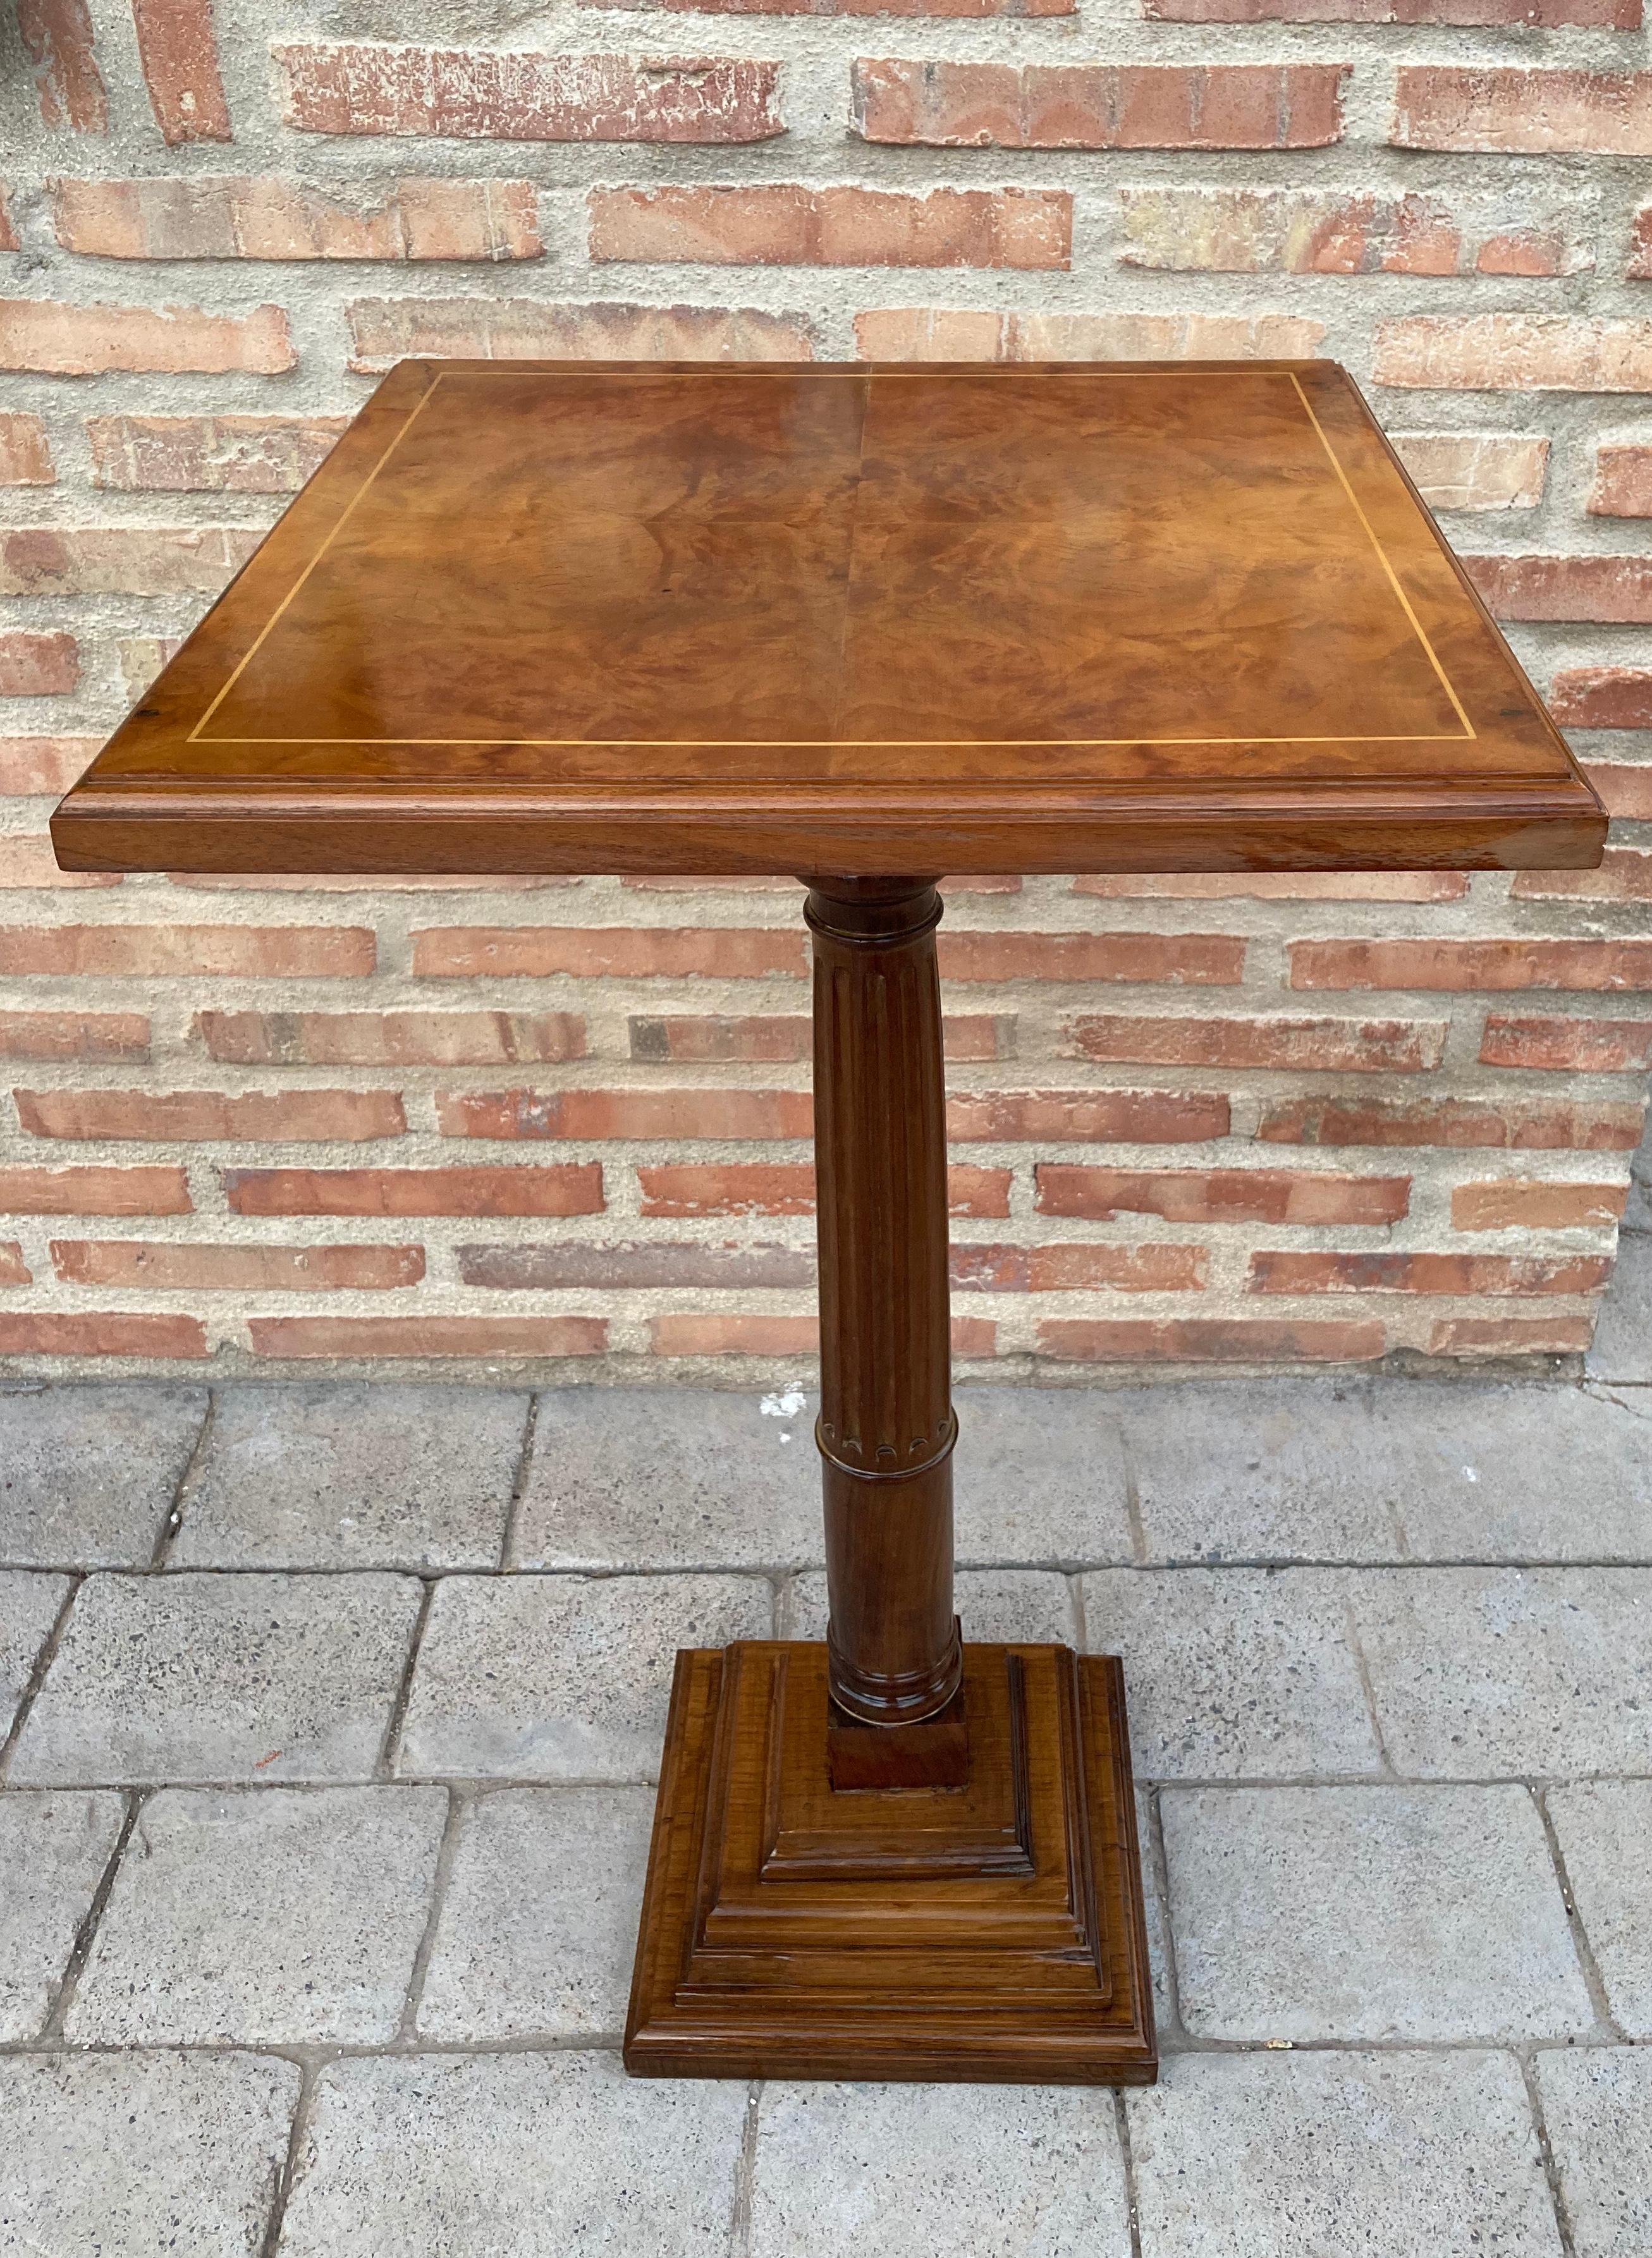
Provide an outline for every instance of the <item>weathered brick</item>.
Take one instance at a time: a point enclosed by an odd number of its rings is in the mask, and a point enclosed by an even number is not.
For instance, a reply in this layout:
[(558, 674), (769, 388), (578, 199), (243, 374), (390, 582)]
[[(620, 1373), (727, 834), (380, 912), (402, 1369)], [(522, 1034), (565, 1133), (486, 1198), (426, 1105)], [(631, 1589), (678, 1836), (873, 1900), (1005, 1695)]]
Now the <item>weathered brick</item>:
[(1374, 377), (1378, 385), (1401, 387), (1501, 391), (1639, 392), (1652, 390), (1652, 321), (1615, 321), (1567, 315), (1504, 313), (1457, 316), (1413, 316), (1382, 322), (1377, 330)]
[(1085, 1014), (1067, 1021), (1061, 1043), (1065, 1054), (1107, 1063), (1148, 1063), (1319, 1072), (1414, 1073), (1432, 1070), (1440, 1064), (1449, 1025), (1446, 1019), (1365, 1021), (1333, 1019), (1162, 1017)]
[(1548, 701), (1553, 718), (1563, 726), (1580, 728), (1652, 729), (1652, 670), (1614, 666), (1580, 666), (1559, 671), (1552, 679)]
[(0, 413), (0, 486), (54, 484), (56, 474), (44, 424), (39, 415), (25, 411)]
[(23, 528), (0, 535), (0, 595), (122, 593), (143, 595), (218, 593), (258, 546), (260, 536), (254, 529), (238, 527)]
[(1314, 355), (1326, 333), (1324, 323), (1298, 316), (1199, 313), (1023, 314), (975, 310), (902, 307), (867, 309), (854, 317), (858, 356), (864, 359), (883, 361), (1000, 361), (1307, 358)]
[(69, 1062), (139, 1061), (149, 1057), (151, 1024), (142, 1013), (99, 1013), (72, 1011), (53, 1012), (0, 1012), (0, 1057)]
[[(791, 1062), (812, 1056), (812, 1021), (804, 1015), (701, 1015), (630, 1018), (628, 1029), (630, 1057), (650, 1062)], [(949, 1015), (943, 1019), (944, 1056), (952, 1061), (986, 1061), (1015, 1055), (1016, 1022), (1015, 1014)]]
[(1613, 1263), (1608, 1256), (1573, 1256), (1549, 1259), (1435, 1253), (1342, 1253), (1258, 1250), (1250, 1257), (1245, 1289), (1258, 1294), (1394, 1293), (1436, 1296), (1482, 1295), (1492, 1297), (1583, 1295), (1599, 1291), (1610, 1277)]
[(1041, 65), (860, 58), (852, 65), (852, 129), (867, 141), (944, 146), (993, 146), (1015, 148), (1265, 149), (1324, 146), (1342, 138), (1341, 92), (1346, 65)]
[(1459, 1184), (1451, 1192), (1450, 1211), (1452, 1227), (1459, 1231), (1535, 1230), (1606, 1226), (1614, 1224), (1624, 1211), (1627, 1189), (1622, 1185), (1551, 1182), (1505, 1178)]
[(48, 183), (56, 238), (64, 248), (81, 254), (129, 259), (384, 260), (517, 260), (542, 256), (535, 187), (529, 181), (403, 178), (388, 190), (327, 195), (284, 176), (202, 175), (112, 180), (57, 178)]
[(579, 5), (683, 11), (716, 14), (836, 17), (887, 16), (926, 18), (967, 19), (1000, 17), (1033, 18), (1069, 15), (1075, 12), (1079, 0), (579, 0)]
[(1584, 763), (1584, 772), (1612, 819), (1628, 821), (1652, 821), (1652, 763), (1641, 763), (1590, 761)]
[(1473, 939), (1300, 941), (1288, 944), (1292, 989), (1391, 989), (1421, 991), (1504, 991), (1521, 988), (1590, 990), (1652, 987), (1652, 941), (1485, 938)]
[(260, 1065), (452, 1065), (559, 1062), (585, 1055), (584, 1018), (574, 1012), (517, 1013), (502, 1012), (387, 1012), (320, 1013), (205, 1011), (197, 1015), (196, 1027), (210, 1056), (227, 1063)]
[(1073, 880), (1072, 892), (1109, 898), (1412, 901), (1459, 900), (1468, 892), (1468, 878), (1462, 873), (1444, 871), (1392, 872), (1287, 871), (1284, 872), (1234, 872), (1086, 874)]
[(184, 1170), (174, 1167), (75, 1167), (61, 1168), (0, 1167), (0, 1213), (39, 1214), (154, 1215), (188, 1213), (193, 1209)]
[(155, 119), (168, 146), (204, 140), (228, 141), (233, 138), (218, 62), (212, 0), (132, 0), (132, 11), (141, 65)]
[(747, 309), (605, 303), (554, 304), (532, 300), (474, 298), (360, 299), (345, 308), (352, 346), (349, 366), (360, 373), (380, 373), (404, 357), (797, 360), (812, 357), (812, 336), (807, 324), (796, 317)]
[(375, 939), (371, 928), (101, 925), (0, 927), (0, 973), (118, 977), (189, 976), (340, 977), (366, 976), (374, 969)]
[(62, 1139), (157, 1141), (262, 1141), (358, 1142), (402, 1134), (407, 1127), (400, 1097), (392, 1090), (303, 1090), (276, 1094), (95, 1089), (36, 1091), (20, 1088), (13, 1092), (20, 1125), (26, 1133)]
[(1526, 870), (1518, 873), (1511, 889), (1513, 899), (1586, 900), (1631, 903), (1652, 900), (1652, 853), (1633, 849), (1607, 846), (1599, 866), (1593, 870), (1543, 871)]
[(324, 459), (349, 421), (343, 416), (231, 415), (96, 415), (85, 419), (95, 486), (124, 491), (181, 491), (284, 493), (297, 491)]
[(1435, 275), (1476, 273), (1551, 276), (1576, 272), (1593, 265), (1593, 247), (1575, 211), (1563, 207), (1522, 215), (1478, 198), (1451, 202), (1415, 192), (1395, 195), (1370, 191), (1154, 187), (1121, 191), (1124, 266), (1181, 270)]
[(1641, 1137), (1641, 1110), (1638, 1105), (1556, 1102), (1535, 1104), (1452, 1097), (1419, 1103), (1317, 1097), (1279, 1101), (1265, 1107), (1257, 1133), (1259, 1141), (1328, 1146), (1482, 1147), (1522, 1149), (1633, 1150)]
[(1105, 1090), (954, 1092), (947, 1103), (948, 1135), (956, 1141), (1113, 1141), (1134, 1143), (1204, 1141), (1226, 1136), (1229, 1127), (1229, 1102), (1223, 1094)]
[(76, 687), (80, 669), (79, 647), (75, 636), (64, 631), (12, 630), (0, 633), (0, 696), (71, 695)]
[(52, 1240), (49, 1251), (57, 1276), (66, 1282), (90, 1287), (174, 1291), (269, 1291), (384, 1290), (415, 1285), (425, 1275), (424, 1251), (418, 1246), (276, 1246), (119, 1240)]
[(503, 1139), (656, 1140), (807, 1139), (812, 1133), (813, 1110), (809, 1093), (772, 1090), (587, 1090), (538, 1091), (524, 1090), (491, 1092), (438, 1092), (438, 1124), (444, 1136)]
[(600, 1162), (521, 1167), (339, 1169), (266, 1168), (225, 1169), (223, 1180), (231, 1211), (249, 1215), (479, 1216), (585, 1214), (602, 1211), (604, 1201)]
[(654, 1353), (667, 1357), (741, 1354), (773, 1358), (813, 1354), (818, 1347), (818, 1319), (815, 1317), (741, 1313), (727, 1315), (667, 1314), (650, 1319), (650, 1343)]
[(1478, 1055), (1481, 1062), (1496, 1066), (1545, 1071), (1638, 1073), (1652, 1070), (1652, 1018), (1631, 1019), (1531, 1016), (1522, 1017), (1490, 1014), (1485, 1020)]
[(779, 973), (801, 976), (808, 968), (803, 932), (736, 927), (702, 929), (523, 927), (514, 927), (425, 928), (413, 934), (414, 972), (420, 976), (541, 977), (558, 973), (637, 978), (686, 976), (759, 977)]
[(301, 131), (340, 135), (408, 135), (579, 142), (750, 143), (785, 131), (778, 103), (778, 64), (731, 59), (688, 60), (603, 53), (559, 55), (536, 51), (470, 50), (349, 43), (275, 44), (271, 50), (281, 80), (284, 121)]
[(26, 1285), (32, 1282), (32, 1275), (27, 1267), (20, 1243), (15, 1240), (0, 1241), (0, 1285)]
[(1633, 220), (1629, 259), (1625, 275), (1630, 280), (1652, 280), (1652, 202), (1639, 209)]
[(0, 738), (0, 795), (57, 796), (69, 789), (101, 749), (102, 737), (88, 735), (39, 735)]
[(1611, 29), (1639, 29), (1643, 0), (1145, 0), (1144, 13), (1151, 19), (1198, 23), (1308, 22), (1549, 28), (1575, 25)]
[(1401, 67), (1397, 75), (1395, 114), (1389, 140), (1399, 147), (1442, 151), (1597, 153), (1613, 155), (1652, 154), (1652, 73), (1449, 67), (1430, 64)]
[(1147, 1213), (1177, 1223), (1260, 1222), (1264, 1223), (1384, 1225), (1400, 1220), (1409, 1210), (1410, 1178), (1254, 1168), (1139, 1171), (1045, 1161), (1036, 1169), (1037, 1212), (1109, 1222), (1122, 1214)]
[(1575, 621), (1640, 624), (1652, 622), (1652, 559), (1630, 554), (1610, 555), (1464, 555), (1459, 559), (1496, 617), (1513, 621)]
[(122, 679), (129, 697), (134, 700), (143, 695), (182, 646), (182, 638), (159, 636), (124, 636), (117, 639), (117, 649)]
[(1111, 1290), (1129, 1292), (1199, 1291), (1207, 1284), (1207, 1250), (1200, 1246), (1159, 1243), (1134, 1246), (1076, 1242), (1031, 1246), (954, 1245), (951, 1250), (951, 1281), (954, 1290), (1025, 1292)]
[(67, 127), (75, 131), (103, 133), (108, 129), (108, 105), (104, 84), (96, 60), (94, 31), (87, 0), (18, 0), (17, 18), (18, 32), (30, 65), (42, 121), (49, 128)]
[(1558, 1354), (1584, 1352), (1590, 1346), (1593, 1328), (1591, 1317), (1557, 1316), (1535, 1319), (1458, 1317), (1438, 1321), (1431, 1330), (1429, 1353), (1444, 1356)]
[(501, 1291), (623, 1289), (712, 1289), (808, 1287), (815, 1282), (815, 1267), (813, 1253), (778, 1245), (644, 1240), (596, 1245), (579, 1242), (538, 1244), (515, 1242), (459, 1246), (457, 1253), (459, 1277), (465, 1284)]
[(1603, 442), (1597, 450), (1595, 473), (1586, 505), (1589, 514), (1637, 518), (1652, 516), (1652, 444)]
[(16, 251), (22, 247), (11, 210), (7, 184), (0, 180), (0, 251)]
[(1071, 263), (1072, 202), (1066, 191), (1010, 188), (990, 190), (942, 188), (919, 193), (842, 185), (816, 188), (798, 185), (595, 189), (589, 192), (589, 252), (593, 260), (779, 265), (1064, 269)]
[(49, 835), (7, 833), (0, 835), (0, 891), (49, 891), (106, 890), (125, 883), (118, 873), (64, 872), (58, 869)]
[(1390, 439), (1428, 506), (1437, 511), (1484, 512), (1533, 508), (1542, 500), (1551, 441), (1543, 436), (1486, 433), (1391, 433)]
[(179, 1315), (100, 1313), (0, 1312), (0, 1355), (130, 1356), (164, 1359), (197, 1359), (207, 1355), (204, 1329), (199, 1318)]
[(404, 1317), (253, 1317), (247, 1323), (254, 1354), (286, 1359), (329, 1358), (560, 1358), (602, 1354), (607, 1346), (607, 1320), (582, 1316), (505, 1317), (410, 1315)]
[(1193, 934), (1187, 934), (993, 932), (942, 932), (937, 940), (942, 977), (964, 982), (1000, 982), (1026, 979), (1076, 982), (1097, 981), (1233, 985), (1243, 979), (1246, 943), (1241, 937)]
[(0, 298), (0, 368), (42, 373), (83, 375), (117, 372), (169, 373), (182, 372), (282, 373), (297, 366), (285, 310), (276, 305), (264, 304), (244, 315), (219, 315), (189, 306), (87, 305), (25, 298)]
[[(637, 1175), (643, 1216), (674, 1218), (745, 1214), (811, 1215), (815, 1209), (815, 1174), (812, 1163), (737, 1163), (639, 1166)], [(956, 1163), (948, 1168), (948, 1204), (951, 1215), (985, 1218), (1008, 1216), (1011, 1170)]]
[(1287, 1321), (1212, 1318), (1177, 1319), (1044, 1319), (1037, 1328), (1038, 1353), (1062, 1360), (1105, 1362), (1360, 1362), (1380, 1357), (1385, 1344), (1383, 1325), (1372, 1321)]

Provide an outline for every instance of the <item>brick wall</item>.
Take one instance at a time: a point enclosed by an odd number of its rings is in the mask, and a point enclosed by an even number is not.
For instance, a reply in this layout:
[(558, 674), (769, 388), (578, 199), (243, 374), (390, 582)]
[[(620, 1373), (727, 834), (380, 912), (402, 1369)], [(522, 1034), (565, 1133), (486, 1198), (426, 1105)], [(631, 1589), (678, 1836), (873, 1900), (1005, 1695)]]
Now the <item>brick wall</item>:
[(697, 8), (335, 0), (319, 7), (197, 0), (0, 0), (0, 1355), (25, 1369), (206, 1357), (283, 1370), (311, 1359), (571, 1360), (569, 1372), (801, 1371), (812, 1338), (805, 959), (794, 887), (521, 883), (378, 886), (59, 878), (44, 835), (50, 805), (398, 354), (1335, 355), (1354, 368), (1620, 820), (1600, 875), (1027, 882), (952, 886), (943, 941), (951, 1062), (958, 1346), (993, 1370), (1092, 1376), (1144, 1360), (1295, 1362), (1575, 1354), (1606, 1285), (1652, 1055), (1652, 79), (1638, 0), (759, 0)]

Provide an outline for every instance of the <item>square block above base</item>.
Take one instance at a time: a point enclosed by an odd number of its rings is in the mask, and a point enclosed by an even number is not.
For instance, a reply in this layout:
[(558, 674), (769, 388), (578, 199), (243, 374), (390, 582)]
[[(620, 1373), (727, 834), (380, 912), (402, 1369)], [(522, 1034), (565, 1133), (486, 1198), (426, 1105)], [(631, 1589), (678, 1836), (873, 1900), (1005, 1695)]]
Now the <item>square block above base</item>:
[(1121, 1663), (1050, 1645), (966, 1644), (964, 1689), (970, 1765), (964, 1787), (834, 1790), (828, 1765), (826, 1647), (805, 1643), (744, 1642), (723, 1650), (685, 1650), (677, 1661), (624, 2049), (627, 2068), (643, 2075), (1103, 2084), (1151, 2084), (1157, 2070)]

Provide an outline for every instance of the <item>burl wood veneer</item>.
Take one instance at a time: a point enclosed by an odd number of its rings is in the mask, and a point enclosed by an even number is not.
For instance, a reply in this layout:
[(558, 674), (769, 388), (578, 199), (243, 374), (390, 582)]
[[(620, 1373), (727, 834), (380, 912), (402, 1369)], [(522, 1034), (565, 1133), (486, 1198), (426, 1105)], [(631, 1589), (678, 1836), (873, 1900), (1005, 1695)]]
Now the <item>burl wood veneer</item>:
[(753, 1642), (678, 1656), (626, 2042), (631, 2069), (658, 2074), (1146, 2082), (1156, 2066), (1122, 1671), (1116, 1660), (1050, 1646), (965, 1644), (954, 1615), (943, 1093), (933, 872), (1586, 866), (1599, 861), (1606, 817), (1346, 377), (1329, 363), (891, 367), (405, 363), (387, 379), (320, 472), (55, 814), (53, 834), (65, 868), (286, 872), (783, 872), (803, 877), (814, 949), (823, 1468), (830, 1625), (826, 1644)]

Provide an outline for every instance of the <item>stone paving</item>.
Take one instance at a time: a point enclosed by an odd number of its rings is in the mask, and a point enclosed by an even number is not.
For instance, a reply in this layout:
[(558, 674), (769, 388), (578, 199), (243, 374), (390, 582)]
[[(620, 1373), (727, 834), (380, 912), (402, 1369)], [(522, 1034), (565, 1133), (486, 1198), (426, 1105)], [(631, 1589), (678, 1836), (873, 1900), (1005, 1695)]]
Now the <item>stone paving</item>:
[(1125, 1390), (965, 1390), (959, 1473), (960, 1607), (972, 1635), (1066, 1638), (1126, 1658), (1164, 2070), (1153, 2091), (628, 2081), (617, 2056), (671, 1657), (677, 1644), (822, 1629), (816, 1473), (803, 1390), (748, 1395), (259, 1384), (0, 1386), (0, 2250), (44, 2258), (552, 2258), (575, 2249), (743, 2258), (1647, 2258), (1652, 2221), (1652, 1239), (1626, 1239), (1622, 1282), (1584, 1381), (1260, 1380)]

